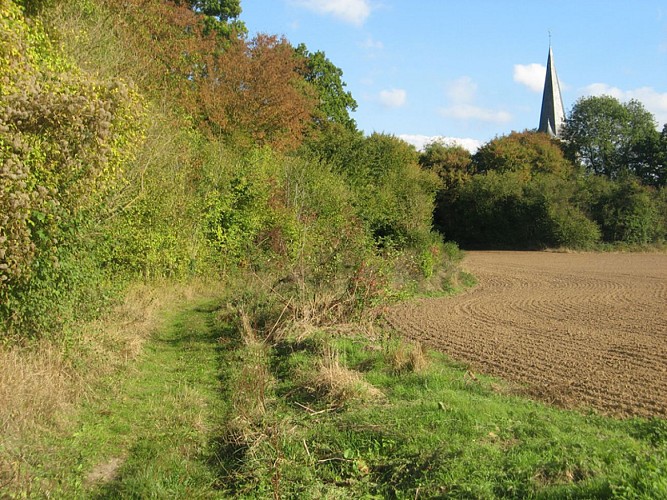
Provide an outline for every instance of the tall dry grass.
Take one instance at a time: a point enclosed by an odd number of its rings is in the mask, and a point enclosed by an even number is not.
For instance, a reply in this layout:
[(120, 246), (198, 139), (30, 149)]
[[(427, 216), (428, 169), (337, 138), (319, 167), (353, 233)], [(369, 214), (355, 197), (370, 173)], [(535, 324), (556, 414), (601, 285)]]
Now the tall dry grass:
[(347, 403), (356, 400), (368, 401), (381, 399), (385, 396), (380, 390), (366, 381), (362, 374), (345, 366), (341, 361), (339, 352), (327, 345), (323, 349), (319, 364), (319, 369), (311, 374), (310, 384), (316, 388), (317, 392), (335, 406), (343, 406)]
[(402, 340), (388, 346), (386, 354), (386, 358), (388, 363), (392, 368), (395, 373), (418, 373), (427, 368), (429, 361), (421, 343), (417, 341), (408, 341)]

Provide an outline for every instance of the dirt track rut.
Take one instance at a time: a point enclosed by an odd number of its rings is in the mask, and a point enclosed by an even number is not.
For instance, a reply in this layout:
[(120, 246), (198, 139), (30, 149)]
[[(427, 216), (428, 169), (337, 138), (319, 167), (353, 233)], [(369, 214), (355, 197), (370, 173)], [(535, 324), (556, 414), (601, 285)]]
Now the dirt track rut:
[(622, 416), (667, 416), (667, 254), (619, 254), (520, 252), (469, 252), (462, 266), (479, 278), (478, 286), (454, 298), (426, 299), (394, 306), (386, 314), (387, 321), (405, 335), (469, 364), (475, 370), (499, 376), (522, 385), (530, 395), (563, 407), (592, 407), (604, 413)]

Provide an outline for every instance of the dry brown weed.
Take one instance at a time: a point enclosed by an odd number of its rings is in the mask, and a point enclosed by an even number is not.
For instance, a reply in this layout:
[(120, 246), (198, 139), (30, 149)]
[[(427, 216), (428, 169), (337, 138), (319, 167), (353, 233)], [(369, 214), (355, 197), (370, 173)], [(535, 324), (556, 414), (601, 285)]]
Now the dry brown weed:
[(341, 363), (339, 353), (330, 347), (325, 347), (320, 363), (319, 369), (313, 376), (312, 384), (316, 390), (324, 395), (334, 405), (341, 406), (354, 399), (364, 400), (383, 399), (384, 393), (366, 381), (361, 373), (348, 368)]
[(387, 354), (387, 360), (394, 371), (398, 373), (413, 372), (422, 372), (428, 365), (428, 359), (420, 342), (409, 342), (401, 340), (399, 343), (389, 348)]

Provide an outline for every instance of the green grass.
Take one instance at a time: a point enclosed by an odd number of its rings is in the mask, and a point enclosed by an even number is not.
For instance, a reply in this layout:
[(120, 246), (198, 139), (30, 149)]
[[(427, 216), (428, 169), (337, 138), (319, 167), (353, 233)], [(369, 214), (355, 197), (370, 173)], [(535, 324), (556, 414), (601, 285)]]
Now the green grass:
[[(616, 420), (602, 416), (555, 409), (507, 393), (500, 382), (481, 376), (471, 377), (465, 368), (431, 352), (428, 367), (420, 373), (398, 373), (389, 361), (401, 342), (394, 339), (372, 344), (361, 338), (331, 338), (321, 335), (306, 341), (285, 342), (267, 351), (274, 383), (267, 410), (255, 423), (254, 438), (244, 445), (253, 453), (238, 454), (225, 465), (229, 473), (223, 482), (230, 495), (249, 498), (276, 495), (287, 498), (526, 498), (607, 498), (612, 497), (667, 498), (667, 423), (663, 420)], [(333, 401), (314, 391), (306, 372), (316, 370), (324, 343), (338, 352), (339, 359), (349, 368), (359, 370), (366, 380), (386, 395), (380, 399), (355, 398)]]
[(85, 404), (68, 434), (56, 433), (40, 442), (25, 444), (30, 454), (26, 461), (32, 464), (26, 474), (31, 478), (27, 496), (61, 498), (174, 498), (215, 496), (219, 474), (210, 464), (214, 437), (220, 425), (219, 352), (217, 340), (221, 333), (218, 324), (214, 321), (216, 302), (206, 302), (173, 314), (168, 327), (153, 338), (147, 345), (141, 359), (125, 373), (117, 373), (96, 391), (97, 397)]
[[(663, 420), (618, 420), (591, 413), (560, 410), (511, 394), (513, 390), (501, 381), (475, 374), (438, 353), (426, 353), (426, 363), (405, 364), (415, 346), (383, 333), (377, 340), (317, 332), (305, 338), (286, 338), (269, 346), (254, 332), (236, 330), (211, 301), (173, 313), (169, 325), (149, 342), (142, 359), (126, 372), (116, 374), (76, 416), (72, 433), (37, 438), (24, 446), (30, 486), (22, 493), (30, 497), (81, 498), (667, 498), (667, 422)], [(337, 366), (344, 389), (328, 390), (321, 371), (323, 366)]]

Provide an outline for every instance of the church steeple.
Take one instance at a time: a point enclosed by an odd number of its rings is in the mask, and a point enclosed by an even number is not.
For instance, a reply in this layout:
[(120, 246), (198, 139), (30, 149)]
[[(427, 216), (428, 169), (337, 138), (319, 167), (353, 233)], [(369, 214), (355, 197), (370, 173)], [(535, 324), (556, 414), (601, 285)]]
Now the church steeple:
[(558, 78), (553, 60), (553, 56), (552, 49), (550, 44), (543, 95), (541, 113), (538, 131), (543, 132), (556, 137), (560, 136), (565, 119), (565, 115)]

